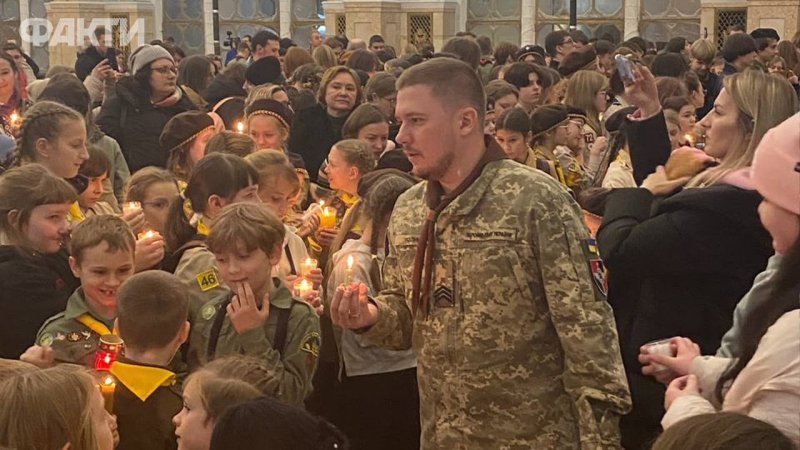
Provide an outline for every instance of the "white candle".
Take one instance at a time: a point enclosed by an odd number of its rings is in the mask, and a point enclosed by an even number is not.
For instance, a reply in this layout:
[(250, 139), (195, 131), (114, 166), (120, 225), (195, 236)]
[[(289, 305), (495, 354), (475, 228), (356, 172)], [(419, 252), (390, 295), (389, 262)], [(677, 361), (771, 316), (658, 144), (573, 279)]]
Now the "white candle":
[(313, 286), (305, 279), (296, 282), (294, 285), (295, 296), (296, 296), (302, 299), (313, 290)]
[(122, 207), (123, 209), (123, 214), (127, 214), (136, 210), (140, 210), (142, 209), (141, 204), (140, 202), (126, 202), (128, 203), (123, 203)]
[(351, 284), (352, 280), (352, 268), (354, 260), (352, 255), (349, 255), (347, 259), (347, 266), (345, 280), (345, 286), (349, 286)]
[(300, 277), (307, 278), (313, 269), (314, 270), (317, 266), (318, 262), (316, 259), (308, 258), (303, 262), (301, 263), (300, 272)]

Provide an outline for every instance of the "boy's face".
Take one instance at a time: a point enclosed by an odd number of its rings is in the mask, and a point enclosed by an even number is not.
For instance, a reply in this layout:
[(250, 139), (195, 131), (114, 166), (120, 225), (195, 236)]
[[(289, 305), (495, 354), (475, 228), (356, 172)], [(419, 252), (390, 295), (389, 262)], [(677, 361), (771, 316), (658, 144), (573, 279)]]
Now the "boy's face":
[(220, 275), (229, 287), (235, 292), (238, 285), (248, 283), (254, 293), (264, 293), (271, 279), (271, 271), (273, 266), (279, 263), (281, 254), (281, 245), (277, 245), (271, 256), (259, 249), (248, 252), (242, 245), (236, 245), (237, 249), (214, 254)]
[(260, 186), (258, 194), (261, 200), (271, 212), (272, 212), (279, 218), (283, 218), (291, 206), (294, 199), (297, 193), (293, 185), (290, 181), (280, 178), (269, 186)]
[(70, 265), (75, 276), (79, 278), (89, 306), (98, 309), (110, 310), (116, 308), (116, 296), (121, 284), (134, 274), (134, 252), (121, 249), (111, 253), (106, 242), (100, 244), (83, 250), (79, 261), (72, 257), (70, 259)]
[(103, 182), (107, 177), (107, 172), (98, 177), (90, 177), (88, 186), (85, 191), (79, 194), (78, 199), (79, 205), (84, 209), (93, 207), (102, 195), (104, 191), (103, 188)]

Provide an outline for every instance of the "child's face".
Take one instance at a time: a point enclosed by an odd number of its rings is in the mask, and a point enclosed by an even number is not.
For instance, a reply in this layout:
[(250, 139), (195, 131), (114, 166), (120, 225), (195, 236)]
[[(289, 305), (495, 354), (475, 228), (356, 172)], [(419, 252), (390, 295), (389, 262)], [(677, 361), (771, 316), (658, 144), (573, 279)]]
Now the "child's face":
[(682, 132), (689, 133), (693, 131), (693, 128), (696, 122), (696, 114), (694, 106), (690, 104), (681, 108), (679, 115), (680, 120), (681, 124)]
[(213, 218), (221, 209), (230, 204), (245, 203), (253, 203), (260, 204), (261, 200), (258, 195), (259, 184), (253, 184), (239, 191), (229, 200), (215, 195), (209, 198), (205, 213), (208, 218)]
[(114, 440), (113, 433), (111, 428), (112, 424), (115, 420), (105, 409), (104, 404), (104, 400), (98, 388), (92, 390), (91, 401), (93, 427), (95, 432), (95, 438), (98, 445), (96, 450), (114, 450)]
[(69, 259), (75, 276), (79, 278), (89, 306), (96, 310), (114, 310), (116, 306), (116, 296), (121, 284), (134, 274), (134, 257), (133, 252), (120, 249), (114, 252), (109, 252), (107, 243), (103, 242), (98, 245), (83, 250), (79, 262), (74, 258)]
[(330, 187), (335, 190), (344, 190), (348, 192), (355, 190), (352, 186), (357, 185), (357, 177), (354, 170), (354, 166), (349, 165), (340, 151), (334, 146), (331, 150), (327, 158), (328, 162), (326, 169), (328, 175)]
[(282, 150), (285, 139), (283, 130), (277, 119), (266, 115), (259, 115), (253, 117), (249, 120), (248, 127), (249, 136), (255, 141), (258, 146), (259, 150), (267, 149)]
[(57, 137), (50, 141), (43, 139), (37, 140), (37, 149), (44, 151), (37, 153), (36, 162), (42, 164), (54, 175), (64, 178), (72, 178), (76, 176), (81, 165), (89, 156), (86, 146), (86, 128), (83, 120), (63, 120)]
[(103, 186), (103, 182), (107, 177), (107, 173), (105, 173), (99, 177), (90, 177), (87, 189), (78, 196), (79, 205), (84, 209), (93, 207), (102, 195), (104, 191)]
[(174, 199), (180, 194), (178, 187), (174, 182), (160, 182), (151, 184), (146, 190), (142, 203), (142, 208), (144, 213), (147, 226), (163, 235), (165, 234), (166, 224), (170, 203)]
[(261, 200), (278, 218), (283, 218), (291, 206), (292, 202), (296, 195), (296, 191), (294, 185), (288, 181), (280, 178), (270, 185), (264, 186), (260, 186), (258, 194)]
[(503, 129), (498, 129), (496, 132), (495, 137), (498, 142), (508, 157), (518, 162), (521, 162), (525, 160), (527, 156), (528, 146), (523, 135), (519, 132)]
[(271, 257), (262, 250), (258, 249), (247, 252), (243, 245), (237, 245), (237, 250), (223, 252), (218, 254), (214, 254), (220, 275), (229, 287), (235, 292), (238, 285), (248, 283), (254, 293), (264, 292), (270, 283), (272, 266), (278, 264), (280, 257), (280, 246), (277, 253), (278, 258)]
[(669, 122), (667, 124), (668, 133), (672, 151), (679, 147), (680, 143), (681, 133), (680, 135), (681, 130), (676, 124)]
[(68, 224), (66, 220), (71, 204), (48, 204), (38, 206), (33, 209), (27, 223), (22, 226), (22, 232), (27, 244), (40, 253), (48, 254), (57, 252), (61, 246), (64, 238), (68, 233)]
[(175, 433), (177, 437), (178, 450), (209, 450), (212, 432), (215, 424), (207, 419), (207, 414), (203, 407), (199, 398), (199, 394), (196, 382), (190, 382), (185, 387), (183, 393), (183, 409), (171, 419), (176, 427)]

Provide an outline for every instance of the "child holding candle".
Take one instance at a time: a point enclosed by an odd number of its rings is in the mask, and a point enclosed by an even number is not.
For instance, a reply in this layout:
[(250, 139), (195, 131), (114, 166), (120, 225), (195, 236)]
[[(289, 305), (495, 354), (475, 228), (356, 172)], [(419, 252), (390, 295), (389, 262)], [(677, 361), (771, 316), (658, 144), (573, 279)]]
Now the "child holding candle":
[(58, 367), (53, 369), (26, 371), (11, 377), (0, 384), (0, 437), (0, 447), (19, 450), (36, 449), (114, 450), (114, 419), (104, 408), (104, 402), (95, 380), (84, 371)]
[(217, 359), (207, 364), (187, 378), (184, 384), (183, 397), (184, 408), (172, 418), (176, 428), (175, 433), (178, 439), (178, 450), (208, 450), (214, 426), (223, 413), (232, 407), (245, 401), (263, 396), (276, 397), (280, 381), (264, 362), (254, 357), (238, 355)]
[(130, 179), (126, 188), (125, 203), (138, 202), (144, 214), (144, 229), (156, 231), (163, 236), (166, 232), (166, 221), (171, 201), (178, 197), (180, 193), (177, 180), (171, 172), (157, 167), (147, 167), (136, 172)]
[(38, 164), (30, 164), (23, 167), (10, 169), (0, 177), (0, 243), (0, 271), (3, 275), (0, 291), (0, 358), (18, 358), (35, 340), (37, 332), (48, 318), (64, 310), (69, 296), (79, 285), (68, 264), (68, 252), (63, 247), (68, 228), (65, 217), (78, 196), (69, 183), (54, 175)]
[[(193, 170), (184, 193), (171, 204), (167, 220), (165, 236), (169, 250), (173, 252), (163, 266), (165, 270), (172, 271), (189, 286), (192, 297), (190, 305), (193, 315), (199, 307), (218, 295), (225, 287), (217, 274), (214, 257), (203, 244), (210, 230), (210, 222), (224, 206), (234, 203), (245, 202), (261, 203), (258, 194), (258, 174), (250, 164), (238, 156), (226, 154), (212, 154), (201, 159)], [(187, 217), (186, 208), (190, 209), (191, 214)]]
[[(72, 295), (67, 302), (66, 310), (47, 320), (39, 331), (36, 341), (37, 345), (50, 347), (55, 351), (51, 353), (55, 361), (78, 364), (91, 368), (102, 336), (115, 334), (114, 323), (116, 316), (117, 292), (123, 282), (133, 275), (135, 243), (131, 229), (121, 218), (111, 215), (91, 217), (77, 225), (71, 236), (72, 255), (69, 259), (70, 266), (75, 276), (80, 279), (81, 285)], [(23, 355), (22, 359), (32, 363), (38, 362)]]
[[(294, 170), (288, 159), (284, 154), (274, 150), (262, 150), (247, 156), (246, 160), (252, 164), (259, 174), (259, 189), (258, 194), (261, 200), (276, 216), (285, 220), (291, 212), (291, 203), (300, 191), (300, 186)], [(322, 271), (315, 267), (305, 273), (301, 271), (302, 265), (309, 257), (304, 241), (296, 233), (296, 228), (285, 223), (286, 234), (280, 263), (274, 267), (273, 276), (279, 277), (288, 283), (294, 280), (287, 280), (288, 276), (299, 277), (307, 277), (317, 289), (322, 282)]]
[(319, 318), (310, 303), (316, 298), (307, 298), (303, 301), (295, 299), (287, 286), (278, 278), (272, 277), (272, 267), (279, 262), (285, 231), (283, 224), (262, 205), (237, 204), (225, 207), (215, 219), (206, 243), (216, 260), (220, 275), (230, 288), (225, 288), (214, 298), (203, 305), (192, 317), (193, 324), (188, 355), (189, 367), (195, 368), (219, 356), (245, 354), (259, 357), (280, 379), (280, 400), (292, 404), (301, 404), (311, 390), (311, 380), (315, 369), (320, 343)]
[(189, 296), (185, 285), (173, 275), (160, 271), (153, 270), (134, 275), (122, 285), (117, 296), (117, 316), (116, 325), (125, 344), (125, 356), (119, 358), (112, 364), (110, 373), (116, 381), (113, 412), (117, 417), (120, 439), (118, 450), (147, 450), (176, 449), (175, 428), (171, 419), (182, 409), (182, 399), (176, 373), (168, 369), (179, 348), (188, 338), (190, 325), (187, 321)]
[[(397, 351), (383, 349), (350, 330), (339, 330), (335, 344), (339, 350), (341, 370), (338, 401), (341, 417), (333, 419), (350, 439), (354, 448), (408, 449), (415, 448), (419, 441), (419, 408), (416, 378), (416, 360), (413, 350)], [(330, 264), (326, 292), (332, 294), (340, 284), (364, 283), (367, 287), (369, 295), (376, 295), (383, 286), (381, 270), (386, 232), (392, 211), (398, 197), (417, 182), (411, 176), (393, 169), (382, 169), (368, 174), (360, 181), (358, 193), (361, 199), (348, 211), (342, 226), (343, 231), (359, 224), (363, 232), (359, 239), (347, 239), (343, 232), (338, 235), (331, 248), (334, 253)], [(380, 405), (393, 405), (387, 409)]]

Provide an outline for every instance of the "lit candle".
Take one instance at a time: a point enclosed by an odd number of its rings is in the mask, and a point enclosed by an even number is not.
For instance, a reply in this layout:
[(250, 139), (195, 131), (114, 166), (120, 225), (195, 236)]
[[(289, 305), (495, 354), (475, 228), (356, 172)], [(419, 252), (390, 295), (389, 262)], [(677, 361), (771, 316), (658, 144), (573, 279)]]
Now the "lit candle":
[(140, 202), (126, 202), (128, 203), (123, 203), (122, 207), (123, 209), (123, 214), (127, 214), (134, 211), (142, 209), (141, 204)]
[(314, 270), (317, 266), (318, 262), (316, 259), (308, 258), (303, 262), (301, 263), (300, 272), (300, 277), (307, 278), (312, 270)]
[(244, 123), (240, 121), (238, 123), (237, 121), (236, 128), (238, 133), (243, 133), (244, 131)]
[(116, 386), (114, 379), (109, 375), (104, 378), (99, 385), (104, 401), (106, 411), (113, 414), (114, 399), (114, 395)]
[(121, 338), (113, 334), (108, 334), (100, 337), (99, 347), (95, 355), (94, 364), (94, 369), (100, 371), (105, 371), (110, 370), (112, 364), (115, 360), (117, 355), (122, 348), (123, 342)]
[(294, 284), (295, 297), (296, 296), (302, 299), (313, 290), (313, 285), (305, 279), (301, 279)]
[(694, 145), (694, 141), (693, 137), (691, 133), (686, 133), (684, 136), (685, 141), (689, 143), (690, 147)]
[(351, 284), (352, 280), (352, 268), (354, 260), (352, 255), (349, 255), (347, 259), (347, 267), (345, 277), (345, 286), (349, 286)]
[(9, 121), (10, 125), (14, 126), (18, 126), (21, 120), (17, 112), (15, 111), (11, 113), (9, 117)]
[(320, 227), (325, 228), (336, 228), (336, 212), (333, 208), (329, 207), (323, 207), (321, 210), (320, 223)]
[(156, 236), (160, 236), (160, 232), (153, 230), (148, 230), (146, 231), (138, 234), (137, 238), (140, 240), (147, 238), (151, 238)]

